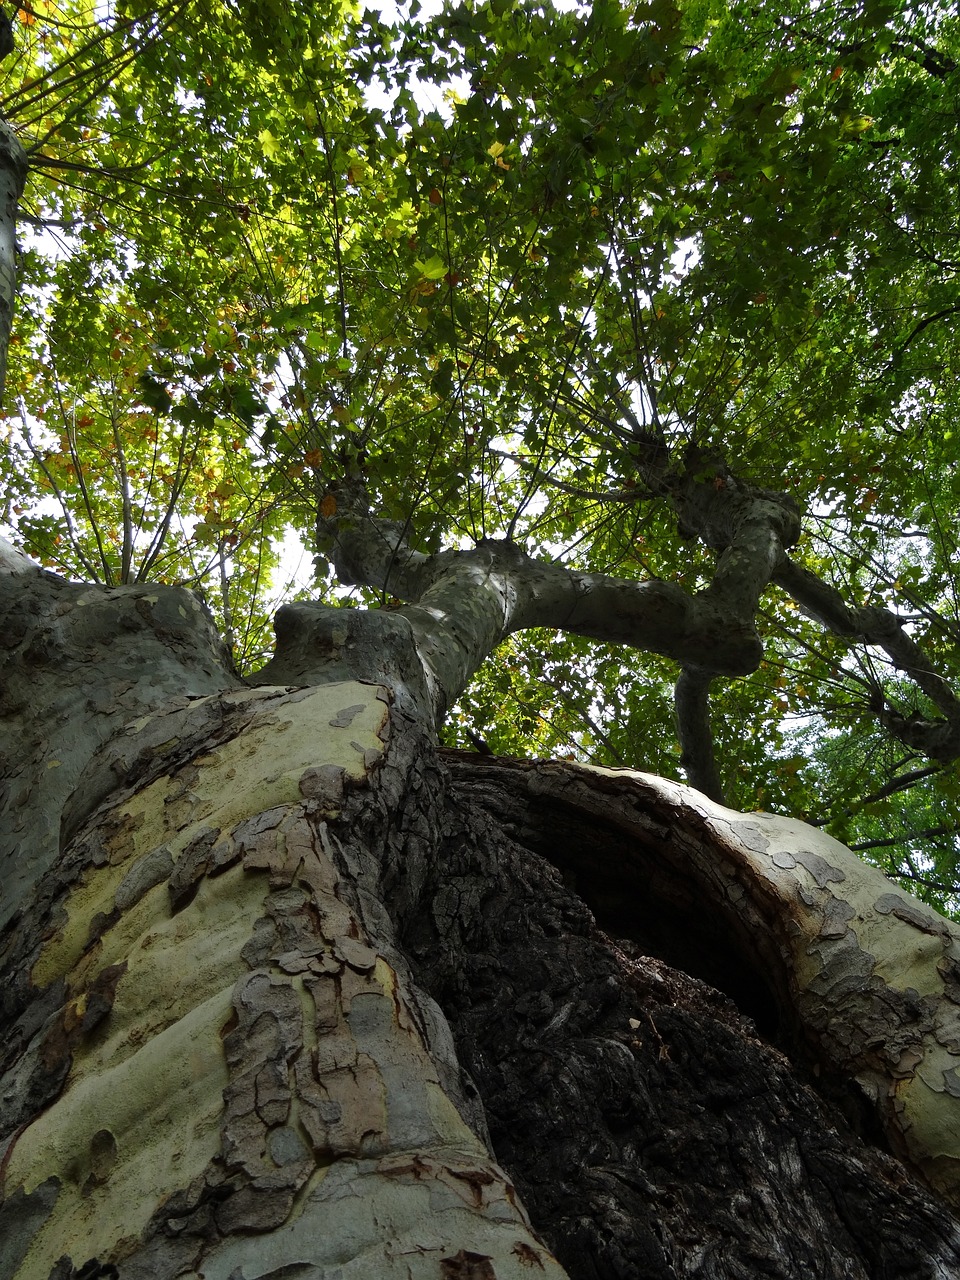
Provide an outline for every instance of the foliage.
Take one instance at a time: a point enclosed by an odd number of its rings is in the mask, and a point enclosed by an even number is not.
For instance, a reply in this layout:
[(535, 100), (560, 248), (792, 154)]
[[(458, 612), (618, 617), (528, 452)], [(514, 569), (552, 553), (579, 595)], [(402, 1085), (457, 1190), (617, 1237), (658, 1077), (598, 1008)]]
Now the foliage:
[[(415, 5), (392, 19), (345, 0), (321, 4), (210, 0), (100, 8), (82, 0), (42, 0), (18, 13), (19, 58), (5, 62), (3, 109), (30, 151), (21, 295), (1, 448), (4, 515), (23, 545), (61, 571), (109, 583), (153, 576), (202, 585), (248, 666), (263, 652), (281, 539), (291, 529), (312, 543), (314, 519), (344, 471), (361, 467), (381, 513), (410, 523), (422, 547), (512, 537), (535, 553), (626, 577), (662, 576), (694, 590), (710, 578), (713, 554), (680, 536), (670, 505), (643, 481), (654, 435), (679, 457), (690, 445), (718, 450), (738, 477), (795, 495), (806, 517), (800, 559), (851, 600), (895, 607), (948, 680), (957, 680), (958, 341), (958, 22), (950, 8), (874, 0), (847, 3), (606, 0), (566, 12), (526, 0), (469, 0), (422, 20)], [(897, 836), (877, 857), (947, 901), (956, 875), (957, 765), (931, 772), (877, 729), (876, 698), (921, 715), (926, 705), (871, 650), (856, 654), (771, 589), (764, 600), (765, 663), (753, 676), (715, 691), (716, 736), (731, 804), (790, 809), (860, 844)], [(552, 752), (677, 774), (667, 661), (531, 632), (496, 654), (448, 725), (447, 740), (469, 746), (468, 729), (500, 752)], [(312, 591), (335, 598), (321, 559)]]

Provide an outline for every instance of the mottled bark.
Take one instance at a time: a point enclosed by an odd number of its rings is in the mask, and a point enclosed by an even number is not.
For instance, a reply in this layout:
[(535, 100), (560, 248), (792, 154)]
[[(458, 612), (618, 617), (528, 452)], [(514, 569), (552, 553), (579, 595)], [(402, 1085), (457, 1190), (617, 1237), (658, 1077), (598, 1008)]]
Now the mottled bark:
[(531, 1229), (509, 1179), (487, 1151), (482, 1110), (464, 1091), (446, 1024), (433, 1002), (412, 984), (383, 905), (378, 864), (408, 815), (430, 838), (431, 807), (416, 801), (423, 745), (416, 732), (392, 733), (388, 692), (371, 685), (337, 683), (313, 689), (241, 691), (198, 701), (196, 720), (168, 723), (173, 738), (157, 748), (153, 717), (128, 728), (141, 747), (123, 786), (83, 824), (2, 938), (4, 1204), (0, 1208), (0, 1273), (5, 1280), (116, 1274), (128, 1280), (200, 1273), (209, 1280), (273, 1274), (320, 1278), (456, 1276), (460, 1256), (487, 1259), (500, 1276), (520, 1278), (528, 1264), (559, 1280), (563, 1273)]
[(6, 923), (0, 936), (0, 1167), (1, 1280), (163, 1280), (185, 1274), (212, 1280), (517, 1280), (521, 1277), (922, 1277), (960, 1274), (960, 1241), (950, 1209), (960, 1185), (958, 932), (818, 832), (768, 815), (736, 815), (673, 783), (564, 765), (481, 764), (452, 755), (453, 782), (434, 751), (435, 673), (450, 669), (442, 606), (431, 638), (427, 610), (369, 612), (294, 605), (282, 614), (272, 684), (250, 689), (235, 677), (206, 615), (188, 593), (156, 588), (93, 589), (63, 583), (8, 555), (1, 565), (3, 726)]
[[(0, 826), (1, 925), (28, 901), (38, 878), (53, 866), (63, 838), (122, 781), (128, 769), (135, 778), (136, 760), (127, 760), (128, 724), (156, 712), (156, 747), (177, 735), (179, 717), (199, 698), (241, 686), (208, 614), (192, 592), (156, 584), (112, 591), (66, 581), (40, 570), (8, 547), (0, 564), (0, 801), (4, 818)], [(134, 740), (145, 755), (154, 749), (148, 731)]]
[(432, 700), (438, 716), (454, 701), (489, 653), (512, 632), (534, 627), (552, 628), (662, 654), (715, 675), (745, 675), (757, 668), (763, 653), (754, 622), (759, 599), (783, 553), (799, 536), (796, 508), (775, 495), (738, 486), (731, 476), (720, 487), (691, 478), (681, 505), (690, 526), (721, 552), (710, 586), (694, 594), (663, 580), (636, 581), (587, 572), (535, 559), (514, 543), (486, 541), (468, 551), (447, 551), (428, 556), (410, 548), (406, 528), (370, 515), (362, 489), (342, 489), (336, 519), (320, 522), (320, 539), (329, 544), (339, 579), (378, 587), (408, 602), (401, 611), (417, 639)]

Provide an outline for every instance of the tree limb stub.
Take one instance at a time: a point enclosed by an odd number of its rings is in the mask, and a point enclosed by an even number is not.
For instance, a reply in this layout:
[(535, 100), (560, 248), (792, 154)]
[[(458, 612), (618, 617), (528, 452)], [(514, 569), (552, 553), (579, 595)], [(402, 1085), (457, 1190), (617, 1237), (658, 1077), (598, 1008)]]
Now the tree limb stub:
[(723, 803), (723, 788), (715, 756), (709, 710), (709, 692), (713, 674), (698, 667), (684, 666), (675, 685), (674, 699), (681, 750), (681, 764), (690, 785), (719, 803)]

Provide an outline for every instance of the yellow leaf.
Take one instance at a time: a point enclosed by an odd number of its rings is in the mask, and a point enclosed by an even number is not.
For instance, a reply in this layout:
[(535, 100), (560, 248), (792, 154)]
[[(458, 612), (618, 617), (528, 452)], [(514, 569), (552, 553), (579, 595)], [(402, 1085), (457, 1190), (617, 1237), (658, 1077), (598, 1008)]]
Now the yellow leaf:
[(428, 281), (434, 281), (442, 279), (449, 269), (443, 258), (435, 254), (425, 261), (415, 260), (414, 267), (419, 273), (422, 278)]
[(266, 157), (272, 159), (277, 155), (280, 149), (280, 145), (279, 141), (271, 131), (267, 129), (263, 129), (258, 134), (258, 138), (263, 152)]
[(331, 493), (325, 495), (320, 504), (320, 514), (323, 519), (329, 519), (337, 512), (337, 503), (336, 499)]

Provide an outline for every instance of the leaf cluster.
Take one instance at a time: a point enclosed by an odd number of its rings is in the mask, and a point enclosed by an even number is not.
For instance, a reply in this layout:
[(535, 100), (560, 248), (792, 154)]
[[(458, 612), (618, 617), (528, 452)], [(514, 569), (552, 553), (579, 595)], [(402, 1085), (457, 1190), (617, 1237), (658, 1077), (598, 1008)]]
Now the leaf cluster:
[[(348, 1), (193, 0), (103, 8), (82, 0), (39, 0), (19, 13), (19, 59), (3, 63), (3, 108), (30, 152), (18, 317), (0, 445), (3, 517), (25, 547), (65, 573), (113, 583), (156, 577), (202, 586), (245, 665), (262, 655), (284, 547), (306, 538), (343, 477), (361, 471), (379, 513), (405, 524), (421, 550), (503, 536), (572, 566), (633, 577), (667, 577), (695, 592), (711, 580), (715, 554), (681, 535), (663, 476), (696, 450), (752, 483), (792, 494), (806, 515), (799, 559), (852, 600), (895, 607), (949, 681), (957, 672), (959, 211), (957, 190), (960, 24), (947, 6), (909, 7), (898, 0), (613, 2), (568, 11), (526, 0), (464, 0), (423, 21), (413, 5), (392, 19)], [(715, 692), (715, 735), (731, 801), (797, 811), (862, 844), (900, 814), (895, 870), (951, 885), (956, 766), (899, 787), (924, 764), (880, 743), (876, 706), (922, 715), (929, 710), (878, 654), (833, 640), (772, 589), (764, 600), (765, 664), (750, 678)], [(677, 774), (668, 663), (532, 632), (493, 657), (448, 728), (452, 742), (482, 735), (496, 751), (550, 751)], [(313, 592), (335, 600), (320, 547)]]

